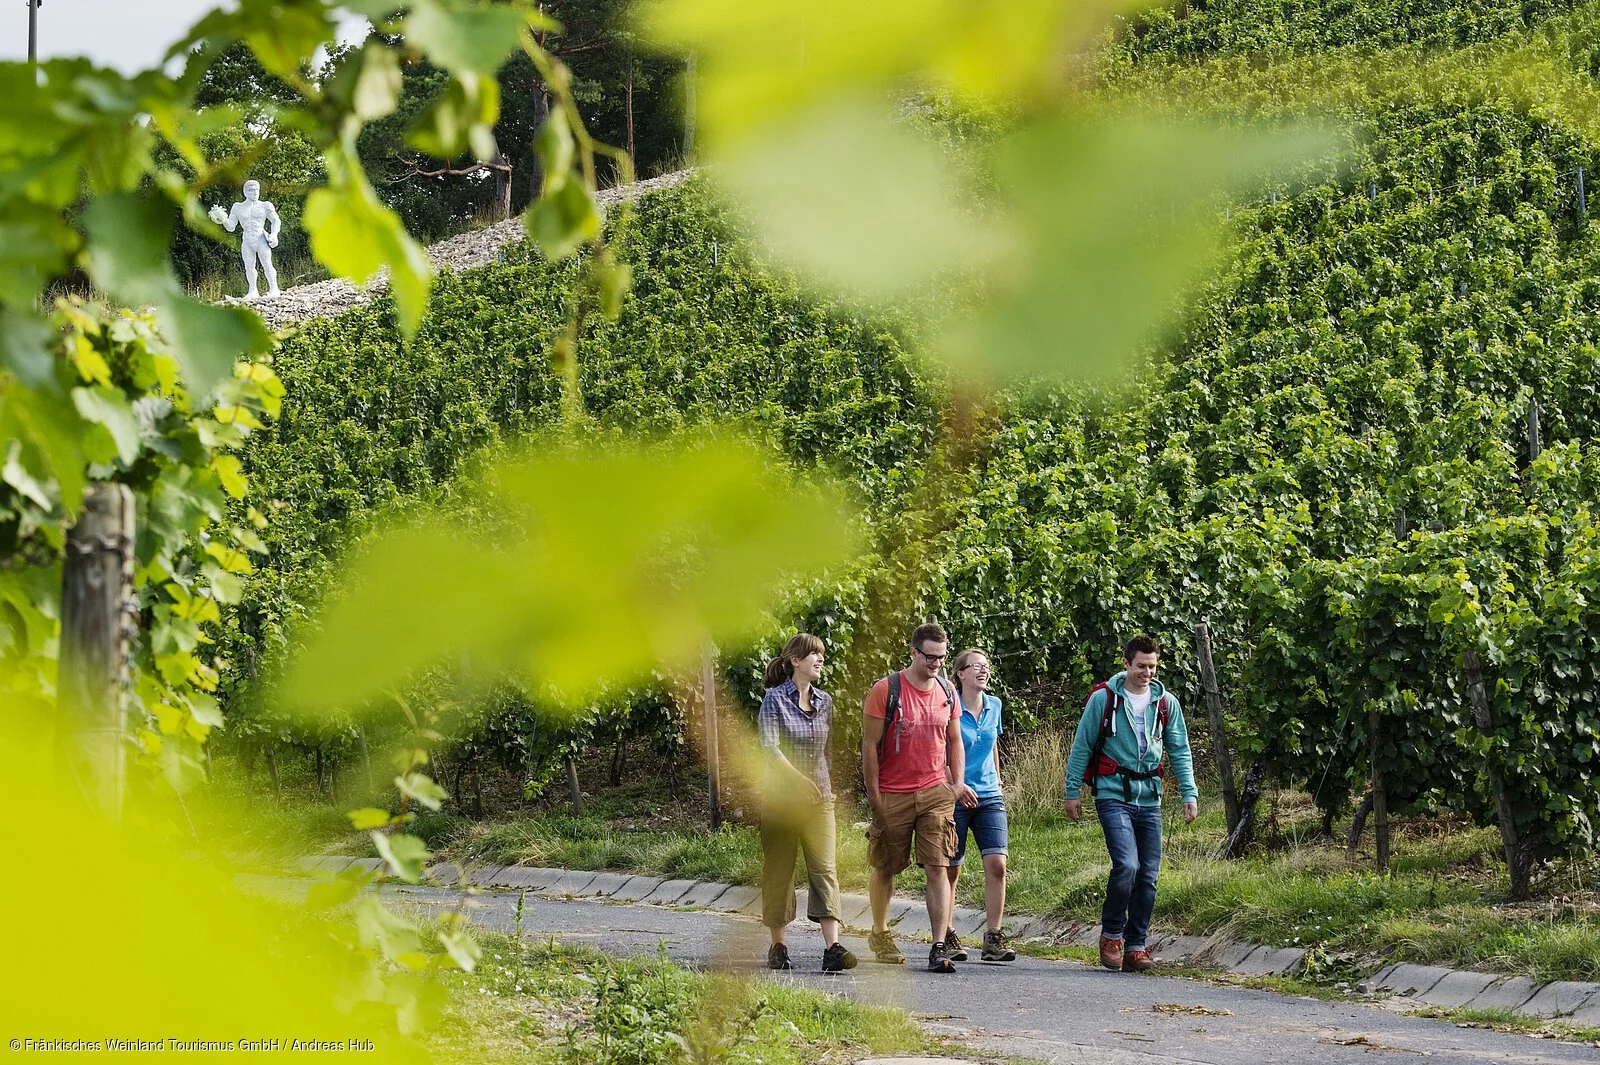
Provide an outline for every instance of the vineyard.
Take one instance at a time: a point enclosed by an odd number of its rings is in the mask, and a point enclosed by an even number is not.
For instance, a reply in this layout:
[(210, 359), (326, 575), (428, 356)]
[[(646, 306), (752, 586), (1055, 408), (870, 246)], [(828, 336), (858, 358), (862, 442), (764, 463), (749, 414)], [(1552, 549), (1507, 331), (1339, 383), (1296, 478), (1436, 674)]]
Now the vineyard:
[[(638, 286), (617, 322), (592, 324), (580, 339), (583, 402), (599, 431), (733, 424), (804, 469), (822, 468), (849, 484), (875, 532), (877, 553), (845, 581), (797, 591), (790, 617), (830, 642), (835, 688), (850, 700), (897, 655), (896, 634), (923, 614), (945, 620), (957, 644), (987, 646), (1019, 724), (1068, 722), (1128, 631), (1150, 629), (1169, 646), (1168, 679), (1197, 706), (1192, 629), (1210, 623), (1235, 756), (1279, 784), (1305, 788), (1331, 820), (1365, 793), (1374, 734), (1391, 807), (1401, 812), (1450, 811), (1493, 824), (1498, 779), (1514, 811), (1521, 861), (1592, 854), (1600, 794), (1592, 785), (1600, 711), (1596, 640), (1597, 340), (1600, 265), (1576, 182), (1599, 158), (1591, 133), (1542, 118), (1514, 93), (1478, 88), (1426, 103), (1407, 93), (1338, 103), (1359, 133), (1341, 172), (1229, 213), (1243, 248), (1199, 296), (1182, 332), (1152, 352), (1121, 384), (1015, 391), (970, 413), (973, 435), (961, 437), (949, 387), (922, 368), (912, 314), (862, 311), (810, 296), (759, 257), (700, 183), (645, 200), (622, 245)], [(271, 512), (266, 561), (247, 577), (244, 604), (224, 641), (232, 744), (248, 762), (286, 742), (331, 759), (354, 758), (363, 729), (308, 736), (253, 704), (254, 662), (273, 660), (326, 585), (341, 544), (379, 519), (423, 502), (471, 500), (458, 478), (482, 452), (552, 423), (561, 396), (542, 344), (570, 316), (577, 271), (529, 252), (439, 285), (418, 336), (403, 342), (387, 302), (302, 328), (274, 361), (288, 389), (281, 417), (249, 441), (244, 464)], [(1588, 14), (1555, 4), (1369, 5), (1325, 19), (1318, 4), (1211, 3), (1146, 17), (1107, 47), (1110, 84), (1204, 78), (1212, 55), (1300, 56), (1351, 45), (1437, 50), (1525, 36), (1586, 75)], [(532, 696), (509, 688), (442, 758), (461, 777), (491, 763), (537, 792), (569, 751), (633, 735), (680, 757), (692, 707), (663, 684), (619, 694), (568, 728), (543, 727)], [(767, 646), (727, 649), (722, 663), (733, 701), (754, 709), (761, 661), (782, 632)], [(1480, 662), (1487, 719), (1475, 718), (1468, 660)]]

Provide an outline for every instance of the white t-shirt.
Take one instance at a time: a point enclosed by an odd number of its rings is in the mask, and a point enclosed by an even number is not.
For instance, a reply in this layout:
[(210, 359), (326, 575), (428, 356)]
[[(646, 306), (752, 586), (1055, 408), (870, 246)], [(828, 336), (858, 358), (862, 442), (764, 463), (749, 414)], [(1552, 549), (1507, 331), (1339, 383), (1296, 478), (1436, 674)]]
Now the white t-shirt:
[(1149, 705), (1151, 701), (1151, 689), (1147, 688), (1143, 693), (1124, 692), (1135, 727), (1140, 753), (1145, 754), (1149, 748), (1149, 737), (1146, 718)]

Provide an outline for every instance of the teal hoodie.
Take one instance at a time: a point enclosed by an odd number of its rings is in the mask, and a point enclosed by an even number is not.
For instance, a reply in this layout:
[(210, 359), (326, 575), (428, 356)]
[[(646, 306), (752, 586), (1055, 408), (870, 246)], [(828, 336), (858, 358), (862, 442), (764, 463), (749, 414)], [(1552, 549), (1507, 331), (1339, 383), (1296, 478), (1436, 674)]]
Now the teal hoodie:
[[(1137, 736), (1124, 688), (1126, 672), (1115, 674), (1107, 683), (1123, 700), (1101, 754), (1136, 772), (1154, 770), (1160, 763), (1164, 749), (1170, 756), (1171, 769), (1183, 802), (1196, 802), (1198, 798), (1187, 731), (1178, 699), (1157, 681), (1151, 681), (1151, 702), (1146, 714), (1146, 732), (1153, 732), (1156, 724), (1156, 708), (1164, 695), (1169, 713), (1168, 723), (1163, 736), (1152, 736), (1145, 755), (1139, 755)], [(1108, 693), (1103, 688), (1092, 693), (1081, 717), (1067, 762), (1066, 797), (1077, 798), (1098, 735)], [(1161, 799), (1159, 779), (1127, 781), (1134, 805), (1159, 806)], [(1119, 775), (1095, 777), (1095, 798), (1124, 799), (1124, 779)]]

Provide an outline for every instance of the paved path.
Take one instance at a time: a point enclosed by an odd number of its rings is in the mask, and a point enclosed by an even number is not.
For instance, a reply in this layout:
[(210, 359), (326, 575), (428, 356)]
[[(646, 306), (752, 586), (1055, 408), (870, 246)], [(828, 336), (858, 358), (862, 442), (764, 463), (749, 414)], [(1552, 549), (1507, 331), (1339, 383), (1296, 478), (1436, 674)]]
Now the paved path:
[[(902, 943), (911, 964), (901, 967), (866, 963), (848, 974), (820, 974), (821, 935), (798, 921), (788, 937), (799, 970), (773, 977), (911, 1011), (936, 1029), (965, 1038), (986, 1052), (1080, 1065), (1150, 1065), (1154, 1061), (1224, 1065), (1284, 1061), (1302, 1065), (1431, 1059), (1443, 1063), (1600, 1063), (1600, 1048), (1469, 1028), (1348, 1002), (1328, 1002), (1168, 976), (1114, 974), (1078, 963), (1024, 958), (1008, 965), (962, 964), (953, 976), (930, 975), (915, 964), (922, 954), (916, 943)], [(767, 936), (755, 919), (743, 915), (529, 895), (524, 906), (524, 935), (592, 946), (619, 955), (654, 954), (663, 943), (674, 960), (689, 966), (761, 973)], [(475, 922), (511, 932), (516, 893), (488, 891), (479, 898)], [(396, 887), (385, 889), (422, 905), (455, 905), (460, 895), (449, 889)], [(868, 957), (863, 939), (849, 934), (844, 939), (859, 956)]]

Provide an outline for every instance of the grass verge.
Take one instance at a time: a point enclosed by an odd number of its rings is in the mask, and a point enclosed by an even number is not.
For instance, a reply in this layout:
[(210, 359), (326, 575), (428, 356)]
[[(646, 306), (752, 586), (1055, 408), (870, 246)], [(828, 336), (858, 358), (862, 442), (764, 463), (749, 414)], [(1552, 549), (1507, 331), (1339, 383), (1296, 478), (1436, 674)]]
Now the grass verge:
[(430, 1040), (436, 1060), (489, 1065), (635, 1065), (642, 1062), (743, 1062), (777, 1065), (848, 1062), (869, 1055), (951, 1052), (902, 1011), (865, 1005), (764, 979), (742, 979), (683, 970), (663, 957), (622, 960), (587, 948), (525, 944), (511, 936), (479, 930), (476, 934), (484, 953), (475, 972), (447, 974), (448, 1005)]

